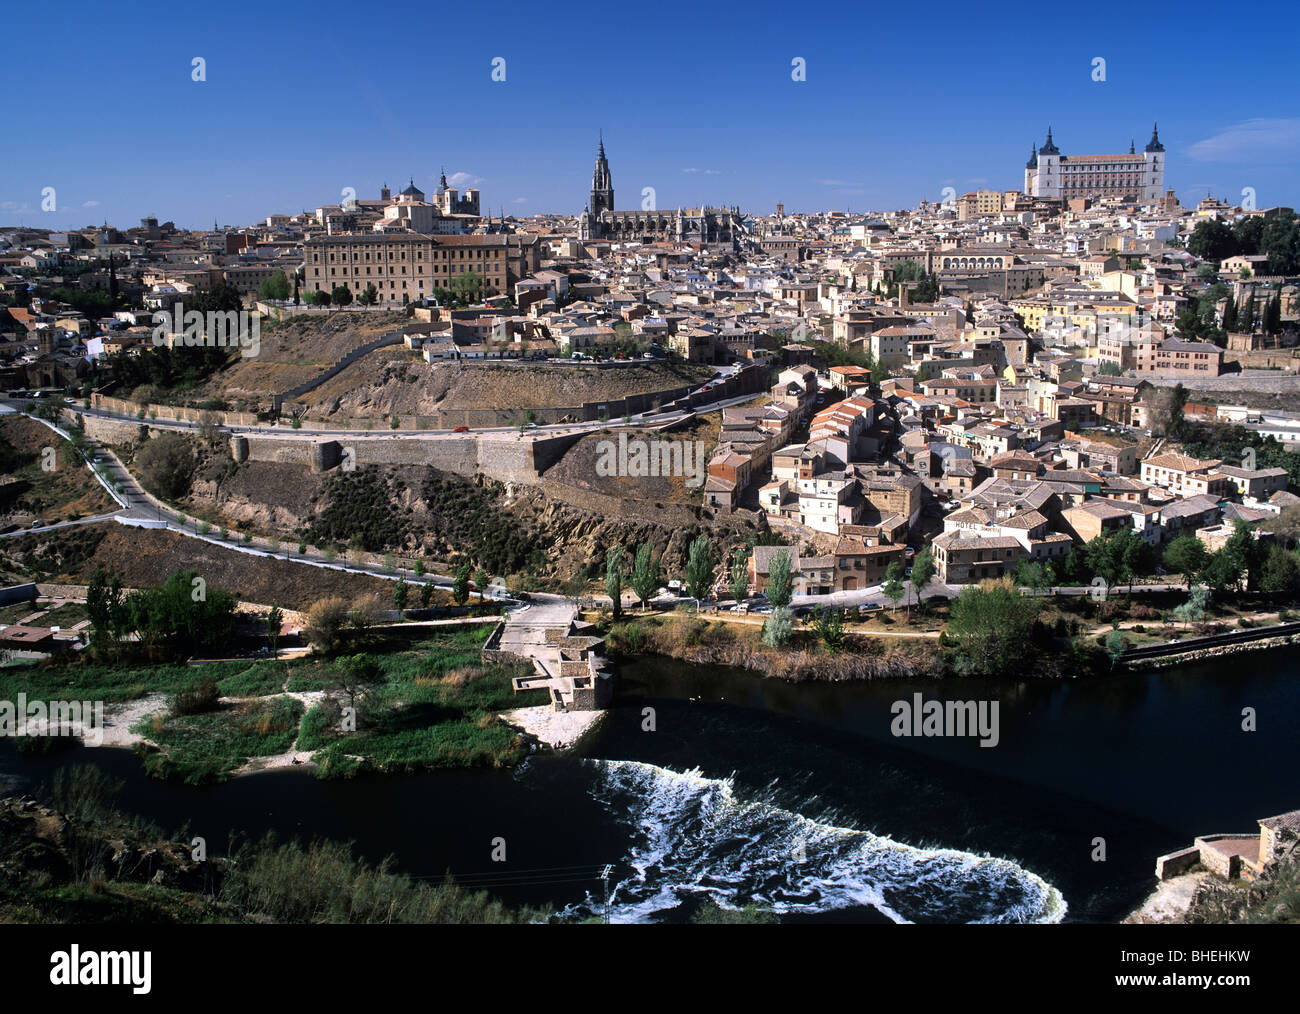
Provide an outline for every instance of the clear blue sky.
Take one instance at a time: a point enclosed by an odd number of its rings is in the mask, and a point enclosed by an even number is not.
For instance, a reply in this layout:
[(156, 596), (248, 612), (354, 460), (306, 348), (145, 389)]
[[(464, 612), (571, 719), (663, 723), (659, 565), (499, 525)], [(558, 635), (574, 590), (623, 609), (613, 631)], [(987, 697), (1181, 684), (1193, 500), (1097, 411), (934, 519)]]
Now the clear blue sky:
[[(737, 203), (747, 211), (898, 208), (943, 198), (943, 189), (1020, 188), (1031, 141), (1041, 144), (1049, 123), (1064, 154), (1115, 153), (1146, 144), (1154, 119), (1169, 153), (1167, 183), (1189, 204), (1211, 192), (1238, 202), (1243, 187), (1254, 187), (1258, 206), (1300, 205), (1300, 115), (1293, 78), (1298, 18), (1291, 3), (1269, 2), (1235, 10), (1218, 4), (1047, 5), (943, 3), (833, 6), (751, 2), (716, 11), (685, 3), (505, 3), (488, 5), (289, 3), (15, 5), (5, 12), (7, 100), (12, 116), (0, 170), (0, 223), (71, 227), (104, 221), (130, 226), (147, 213), (191, 227), (234, 224), (338, 202), (344, 186), (374, 198), (381, 183), (435, 190), (439, 168), (482, 191), (484, 206), (513, 213), (579, 212), (585, 203), (598, 129), (603, 127), (619, 208), (640, 208), (642, 187), (654, 187), (658, 207)], [(58, 210), (41, 212), (41, 188), (54, 186)], [(806, 59), (806, 82), (791, 80), (793, 58)], [(206, 81), (191, 80), (194, 57), (206, 60)], [(505, 82), (490, 79), (495, 57), (505, 58)], [(1093, 58), (1105, 59), (1106, 81), (1093, 81)]]

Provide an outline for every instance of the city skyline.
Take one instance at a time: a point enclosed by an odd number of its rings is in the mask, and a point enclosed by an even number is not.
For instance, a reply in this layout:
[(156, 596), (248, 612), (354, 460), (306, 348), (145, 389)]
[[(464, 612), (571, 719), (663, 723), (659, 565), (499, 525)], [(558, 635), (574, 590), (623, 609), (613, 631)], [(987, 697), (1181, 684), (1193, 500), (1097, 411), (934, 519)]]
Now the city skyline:
[[(903, 12), (880, 12), (858, 33), (789, 21), (786, 10), (765, 4), (739, 44), (727, 16), (672, 7), (662, 21), (644, 23), (633, 12), (605, 11), (588, 60), (573, 60), (564, 35), (528, 8), (510, 3), (503, 12), (522, 27), (508, 39), (486, 39), (471, 25), (459, 46), (438, 48), (436, 57), (375, 62), (328, 31), (304, 46), (301, 19), (284, 12), (234, 10), (214, 25), (154, 4), (158, 26), (143, 54), (109, 12), (90, 7), (58, 37), (60, 54), (106, 79), (95, 100), (107, 106), (66, 144), (39, 143), (8, 167), (0, 191), (0, 223), (62, 229), (155, 216), (187, 228), (236, 225), (338, 202), (347, 186), (363, 197), (414, 181), (430, 192), (444, 166), (452, 186), (480, 188), (485, 213), (580, 215), (601, 130), (626, 208), (639, 208), (644, 187), (654, 187), (657, 208), (738, 205), (747, 214), (770, 214), (778, 201), (791, 211), (887, 211), (941, 200), (945, 190), (1021, 188), (1025, 148), (1052, 127), (1063, 151), (1123, 153), (1132, 139), (1141, 146), (1157, 120), (1171, 159), (1165, 185), (1190, 204), (1210, 194), (1238, 204), (1249, 187), (1258, 207), (1299, 204), (1300, 118), (1290, 116), (1281, 82), (1285, 35), (1252, 40), (1251, 51), (1215, 50), (1219, 78), (1241, 81), (1254, 99), (1243, 104), (1240, 89), (1199, 89), (1202, 70), (1185, 55), (1205, 34), (1194, 13), (1172, 24), (1157, 12), (1134, 12), (1123, 36), (1097, 41), (1056, 11), (947, 44), (932, 33), (959, 10), (945, 4), (923, 30)], [(86, 74), (48, 74), (32, 48), (16, 53), (15, 95), (21, 109), (86, 104)], [(399, 5), (388, 18), (437, 35), (418, 7)], [(12, 14), (16, 36), (40, 34), (42, 15), (23, 9)], [(318, 21), (335, 25), (349, 16), (340, 4), (324, 4)], [(53, 187), (57, 210), (41, 211), (46, 188)], [(959, 46), (960, 63), (944, 60), (945, 45)], [(979, 45), (1006, 56), (980, 62)], [(863, 38), (892, 40), (890, 45), (864, 45)]]

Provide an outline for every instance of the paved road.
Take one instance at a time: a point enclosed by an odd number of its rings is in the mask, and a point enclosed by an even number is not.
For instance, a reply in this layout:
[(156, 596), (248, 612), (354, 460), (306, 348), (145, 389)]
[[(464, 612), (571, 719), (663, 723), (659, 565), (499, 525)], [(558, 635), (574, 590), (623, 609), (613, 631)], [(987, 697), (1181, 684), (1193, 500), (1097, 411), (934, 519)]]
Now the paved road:
[[(101, 460), (99, 471), (86, 465), (123, 508), (117, 512), (97, 518), (7, 533), (12, 536), (56, 529), (94, 521), (113, 520), (129, 526), (165, 530), (229, 550), (266, 558), (275, 558), (296, 564), (365, 575), (395, 581), (402, 577), (412, 584), (432, 583), (441, 588), (451, 587), (452, 579), (449, 575), (424, 574), (418, 577), (413, 571), (400, 568), (386, 570), (381, 566), (328, 559), (316, 549), (302, 555), (283, 549), (273, 550), (265, 540), (255, 539), (248, 544), (223, 540), (211, 533), (203, 534), (197, 530), (198, 522), (192, 519), (183, 520), (182, 514), (151, 495), (143, 488), (113, 451), (91, 444)], [(515, 601), (502, 585), (489, 585), (486, 597), (500, 601)], [(65, 439), (72, 439), (70, 434), (45, 420), (29, 415)]]
[[(268, 425), (264, 426), (222, 426), (217, 429), (234, 434), (254, 434), (272, 436), (281, 439), (311, 439), (346, 436), (351, 439), (402, 439), (411, 440), (454, 439), (463, 436), (450, 429), (406, 430), (360, 429), (305, 427), (296, 430), (289, 425)], [(625, 425), (663, 424), (680, 421), (693, 415), (708, 414), (752, 400), (762, 392), (756, 392), (708, 403), (690, 411), (663, 413), (649, 411), (630, 416), (627, 424), (622, 419), (563, 424), (547, 424), (528, 429), (527, 434), (551, 436), (588, 432)], [(51, 399), (84, 416), (117, 421), (147, 423), (150, 427), (195, 432), (202, 428), (202, 424), (181, 420), (145, 419), (95, 408), (85, 408), (75, 399)], [(475, 428), (469, 432), (477, 435), (519, 436), (520, 431), (517, 426)], [(31, 399), (0, 398), (0, 411), (17, 411)], [(739, 367), (714, 367), (717, 375), (728, 376)]]

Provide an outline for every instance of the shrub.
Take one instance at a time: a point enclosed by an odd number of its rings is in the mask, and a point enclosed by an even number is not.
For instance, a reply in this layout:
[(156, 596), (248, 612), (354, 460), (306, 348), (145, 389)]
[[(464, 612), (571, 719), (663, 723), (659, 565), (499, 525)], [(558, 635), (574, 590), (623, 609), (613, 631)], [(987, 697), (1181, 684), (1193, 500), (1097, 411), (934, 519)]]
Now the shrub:
[(215, 678), (205, 676), (176, 693), (171, 704), (171, 712), (175, 715), (192, 715), (210, 712), (216, 709), (219, 697), (219, 692)]
[(792, 614), (788, 607), (778, 607), (773, 610), (764, 623), (762, 630), (762, 640), (764, 644), (773, 647), (780, 647), (786, 644), (791, 638), (793, 634), (793, 625)]
[(308, 617), (304, 632), (311, 643), (325, 653), (332, 653), (338, 649), (342, 641), (343, 629), (348, 617), (348, 603), (340, 597), (333, 596), (317, 601), (308, 611)]
[(147, 489), (156, 495), (178, 500), (188, 492), (195, 463), (194, 455), (190, 441), (178, 434), (166, 433), (145, 441), (136, 454), (135, 464)]

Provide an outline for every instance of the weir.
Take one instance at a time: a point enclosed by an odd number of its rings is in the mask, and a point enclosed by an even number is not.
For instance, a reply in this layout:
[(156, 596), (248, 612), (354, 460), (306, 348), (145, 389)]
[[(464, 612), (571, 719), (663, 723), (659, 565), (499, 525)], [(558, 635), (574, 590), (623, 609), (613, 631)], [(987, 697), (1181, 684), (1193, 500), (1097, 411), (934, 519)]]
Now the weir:
[(577, 609), (562, 599), (548, 599), (510, 613), (502, 630), (497, 650), (532, 660), (534, 675), (514, 678), (515, 692), (546, 688), (554, 711), (583, 711), (602, 710), (610, 705), (613, 693), (613, 676), (605, 667), (605, 661), (601, 653), (602, 639), (585, 633), (583, 628), (590, 627), (576, 620)]

